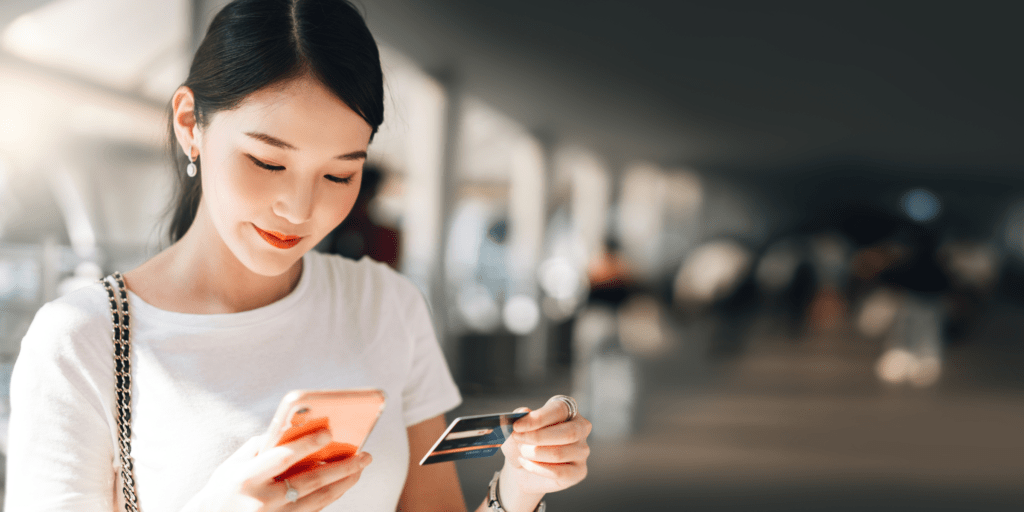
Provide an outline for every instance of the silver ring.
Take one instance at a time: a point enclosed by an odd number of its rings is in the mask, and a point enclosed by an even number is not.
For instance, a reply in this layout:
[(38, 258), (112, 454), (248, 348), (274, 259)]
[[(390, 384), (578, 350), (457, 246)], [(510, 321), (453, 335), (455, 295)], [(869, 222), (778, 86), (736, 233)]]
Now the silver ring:
[(291, 486), (287, 479), (284, 479), (284, 482), (287, 488), (285, 495), (286, 500), (292, 503), (296, 503), (298, 501), (299, 495), (298, 491)]
[(578, 415), (578, 406), (574, 398), (564, 395), (557, 395), (551, 398), (556, 399), (561, 401), (567, 406), (568, 410), (568, 416), (566, 422), (574, 420)]

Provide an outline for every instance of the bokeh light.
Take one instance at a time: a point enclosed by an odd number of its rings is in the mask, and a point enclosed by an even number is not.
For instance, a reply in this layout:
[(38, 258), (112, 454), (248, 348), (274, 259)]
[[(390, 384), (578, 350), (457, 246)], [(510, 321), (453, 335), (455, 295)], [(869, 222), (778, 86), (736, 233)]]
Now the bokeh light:
[(941, 202), (937, 195), (927, 189), (919, 188), (915, 188), (905, 193), (901, 199), (901, 205), (904, 213), (914, 221), (924, 223), (934, 220), (939, 214), (941, 210)]

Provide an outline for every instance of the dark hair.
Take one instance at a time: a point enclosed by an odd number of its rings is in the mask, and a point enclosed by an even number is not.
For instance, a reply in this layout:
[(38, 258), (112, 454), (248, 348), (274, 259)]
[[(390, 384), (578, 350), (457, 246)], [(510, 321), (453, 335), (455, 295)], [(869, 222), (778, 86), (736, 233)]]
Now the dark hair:
[[(377, 45), (358, 11), (347, 0), (235, 0), (223, 8), (214, 18), (192, 61), (188, 77), (184, 83), (194, 93), (196, 121), (199, 126), (205, 127), (214, 113), (235, 108), (250, 94), (265, 87), (306, 75), (318, 80), (371, 126), (371, 138), (383, 120), (383, 81)], [(172, 243), (180, 239), (193, 223), (202, 194), (200, 179), (187, 177), (185, 170), (188, 160), (178, 146), (173, 130), (173, 109), (169, 123), (170, 147), (177, 179), (169, 234)]]

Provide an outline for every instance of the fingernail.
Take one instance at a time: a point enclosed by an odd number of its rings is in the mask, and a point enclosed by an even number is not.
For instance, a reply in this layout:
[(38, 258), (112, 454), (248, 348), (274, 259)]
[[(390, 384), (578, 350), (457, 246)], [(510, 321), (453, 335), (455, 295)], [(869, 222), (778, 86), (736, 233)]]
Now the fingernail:
[(367, 453), (368, 454), (364, 454), (360, 463), (362, 468), (364, 468), (368, 466), (372, 461), (372, 457), (371, 455)]

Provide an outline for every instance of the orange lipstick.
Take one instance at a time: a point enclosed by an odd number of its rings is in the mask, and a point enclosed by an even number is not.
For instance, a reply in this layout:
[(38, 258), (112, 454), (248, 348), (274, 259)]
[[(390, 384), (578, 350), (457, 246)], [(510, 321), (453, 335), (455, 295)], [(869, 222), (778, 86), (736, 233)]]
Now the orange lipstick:
[(286, 235), (273, 231), (265, 231), (254, 225), (254, 227), (260, 236), (267, 242), (275, 247), (282, 249), (287, 249), (293, 247), (299, 243), (304, 238), (294, 235)]

